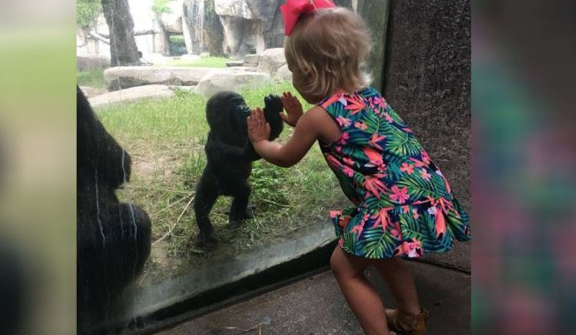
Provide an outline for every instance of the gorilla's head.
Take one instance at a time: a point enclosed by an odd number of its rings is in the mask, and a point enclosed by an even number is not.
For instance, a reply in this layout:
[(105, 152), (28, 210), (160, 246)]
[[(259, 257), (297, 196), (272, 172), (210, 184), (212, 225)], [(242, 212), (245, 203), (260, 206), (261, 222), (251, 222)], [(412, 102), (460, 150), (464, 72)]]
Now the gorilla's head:
[[(248, 138), (246, 119), (251, 113), (251, 109), (247, 105), (244, 99), (240, 94), (229, 91), (223, 91), (215, 94), (208, 100), (206, 107), (206, 115), (211, 131), (215, 133), (222, 142), (229, 144), (242, 146)], [(279, 97), (274, 95), (270, 95), (264, 98), (265, 105), (264, 109), (266, 120), (270, 123), (271, 129), (271, 133), (270, 140), (277, 138), (283, 129), (283, 122), (280, 116), (283, 108), (282, 103)]]
[(208, 101), (206, 107), (206, 115), (208, 123), (212, 132), (215, 133), (222, 142), (229, 144), (243, 145), (247, 137), (246, 121), (246, 117), (250, 115), (250, 109), (246, 104), (242, 96), (234, 92), (226, 91), (215, 93)]

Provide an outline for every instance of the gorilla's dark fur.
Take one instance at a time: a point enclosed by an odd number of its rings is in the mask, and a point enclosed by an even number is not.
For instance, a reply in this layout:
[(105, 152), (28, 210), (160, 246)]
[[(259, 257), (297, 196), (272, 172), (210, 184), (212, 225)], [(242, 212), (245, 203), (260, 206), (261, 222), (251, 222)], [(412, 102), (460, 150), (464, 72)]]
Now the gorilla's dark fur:
[(151, 247), (151, 223), (147, 214), (134, 204), (120, 203), (115, 192), (123, 184), (129, 181), (131, 169), (131, 158), (106, 130), (96, 116), (81, 90), (77, 87), (77, 287), (78, 329), (89, 328), (88, 323), (97, 322), (112, 305), (115, 299), (136, 277), (142, 270), (145, 262), (149, 256)]
[[(210, 130), (205, 148), (207, 159), (207, 164), (197, 185), (195, 202), (194, 206), (197, 223), (200, 231), (197, 241), (200, 246), (216, 242), (213, 233), (213, 227), (209, 219), (209, 215), (213, 205), (220, 195), (232, 196), (233, 199), (229, 214), (229, 227), (238, 228), (242, 220), (253, 217), (252, 209), (247, 206), (251, 192), (251, 188), (248, 182), (252, 169), (252, 162), (261, 158), (255, 151), (248, 138), (246, 118), (250, 115), (251, 111), (242, 96), (234, 92), (225, 91), (214, 94), (208, 101), (206, 107), (206, 115)], [(277, 138), (283, 130), (283, 122), (280, 117), (283, 107), (279, 96), (269, 95), (264, 99), (265, 105), (264, 111), (266, 119), (271, 127), (270, 141)]]

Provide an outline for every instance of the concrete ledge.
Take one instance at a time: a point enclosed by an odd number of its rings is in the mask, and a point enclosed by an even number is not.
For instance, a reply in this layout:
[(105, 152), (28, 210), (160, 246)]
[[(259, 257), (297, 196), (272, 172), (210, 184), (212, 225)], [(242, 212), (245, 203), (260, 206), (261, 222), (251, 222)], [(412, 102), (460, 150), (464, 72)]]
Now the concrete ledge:
[[(230, 330), (225, 327), (236, 327), (240, 329), (249, 329), (259, 324), (262, 334), (271, 335), (358, 335), (361, 329), (345, 300), (335, 279), (330, 271), (324, 271), (307, 277), (271, 292), (266, 293), (188, 321), (156, 334), (161, 335), (185, 335), (192, 334), (215, 335), (232, 335), (242, 333), (238, 329)], [(428, 334), (459, 335), (471, 335), (471, 317), (470, 276), (461, 272), (418, 262), (409, 262), (409, 266), (414, 276), (421, 303), (429, 312)], [(377, 290), (387, 307), (394, 307), (394, 299), (374, 269), (368, 269), (367, 277)], [(258, 328), (252, 332), (258, 333)]]
[[(171, 327), (178, 323), (226, 308), (256, 295), (275, 290), (311, 273), (326, 270), (332, 252), (336, 244), (333, 228), (329, 222), (312, 224), (272, 246), (258, 250), (253, 253), (236, 257), (226, 262), (210, 265), (179, 277), (168, 279), (155, 287), (132, 287), (126, 292), (120, 305), (124, 310), (115, 309), (110, 311), (111, 317), (101, 324), (92, 326), (90, 334), (98, 334), (119, 333), (127, 335), (136, 334), (152, 334), (164, 328)], [(426, 276), (415, 273), (418, 289), (422, 295), (437, 295), (439, 300), (426, 304), (427, 308), (435, 308), (452, 299), (449, 295), (457, 295), (461, 301), (469, 299), (469, 274), (463, 272), (470, 268), (469, 245), (458, 245), (451, 253), (429, 255), (424, 259), (410, 262), (410, 267), (429, 272)], [(449, 293), (450, 285), (467, 286), (466, 291)], [(212, 334), (205, 331), (196, 330), (191, 332), (173, 333), (164, 334)], [(464, 315), (459, 322), (469, 325), (469, 316)], [(458, 283), (443, 282), (449, 277), (458, 279)], [(355, 323), (348, 320), (349, 329), (357, 329)], [(468, 249), (468, 256), (459, 253)], [(443, 266), (435, 266), (425, 263), (438, 263)], [(286, 334), (279, 331), (268, 334)], [(451, 309), (446, 305), (442, 305), (444, 309)], [(452, 331), (444, 334), (457, 334)], [(313, 334), (330, 334), (321, 332)], [(304, 306), (310, 303), (303, 301)], [(440, 289), (445, 287), (445, 293)], [(339, 335), (348, 333), (342, 331)]]
[(110, 318), (97, 325), (92, 325), (90, 334), (105, 334), (119, 332), (123, 334), (140, 334), (152, 332), (183, 319), (193, 317), (217, 307), (219, 303), (231, 298), (233, 302), (244, 294), (251, 294), (260, 289), (267, 287), (277, 287), (278, 283), (318, 269), (327, 265), (331, 254), (336, 244), (333, 228), (329, 222), (314, 224), (297, 232), (296, 236), (290, 236), (283, 241), (269, 247), (258, 250), (253, 253), (239, 256), (227, 262), (213, 264), (179, 277), (168, 279), (155, 287), (132, 287), (127, 290), (118, 306), (109, 312)]

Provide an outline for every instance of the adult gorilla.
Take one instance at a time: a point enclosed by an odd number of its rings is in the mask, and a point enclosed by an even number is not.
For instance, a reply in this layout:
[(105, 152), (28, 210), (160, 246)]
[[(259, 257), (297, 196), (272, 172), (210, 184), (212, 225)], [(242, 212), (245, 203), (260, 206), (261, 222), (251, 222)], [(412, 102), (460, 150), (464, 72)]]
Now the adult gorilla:
[(97, 118), (83, 92), (77, 86), (77, 289), (78, 329), (89, 329), (89, 323), (97, 322), (110, 309), (118, 295), (139, 275), (150, 253), (151, 245), (151, 224), (148, 215), (140, 208), (132, 204), (119, 202), (115, 192), (121, 185), (129, 181), (131, 170), (131, 160), (129, 155), (106, 130)]

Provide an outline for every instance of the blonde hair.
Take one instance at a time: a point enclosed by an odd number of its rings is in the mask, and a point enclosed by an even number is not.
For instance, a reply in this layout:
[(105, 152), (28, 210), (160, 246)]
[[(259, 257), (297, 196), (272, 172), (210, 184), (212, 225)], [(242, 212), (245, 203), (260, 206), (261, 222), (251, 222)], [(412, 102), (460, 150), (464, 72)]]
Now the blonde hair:
[(371, 50), (372, 44), (369, 31), (361, 17), (355, 13), (342, 7), (320, 9), (310, 15), (300, 18), (291, 35), (286, 38), (284, 44), (286, 60), (290, 69), (293, 73), (295, 80), (302, 80), (301, 91), (300, 93), (318, 97), (326, 97), (333, 93), (335, 89), (342, 88), (350, 93), (367, 86), (371, 83), (371, 76), (366, 70), (366, 63)]

